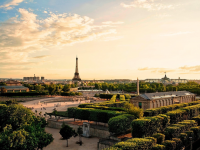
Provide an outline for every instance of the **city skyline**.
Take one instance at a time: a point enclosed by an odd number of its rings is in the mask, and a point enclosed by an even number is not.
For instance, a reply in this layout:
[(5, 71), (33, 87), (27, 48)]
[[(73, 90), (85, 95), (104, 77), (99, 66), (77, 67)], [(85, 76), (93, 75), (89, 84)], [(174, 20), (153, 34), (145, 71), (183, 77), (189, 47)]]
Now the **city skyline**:
[(55, 0), (44, 1), (34, 0), (4, 0), (0, 2), (0, 78), (21, 78), (35, 74), (38, 76), (43, 76), (48, 79), (72, 79), (74, 74), (76, 64), (75, 59), (77, 54), (79, 61), (79, 71), (81, 79), (133, 79), (162, 78), (166, 71), (169, 78), (195, 79), (199, 79), (200, 70), (199, 57), (198, 58), (200, 44), (197, 40), (200, 38), (199, 27), (200, 22), (198, 18), (200, 11), (198, 8), (200, 1), (196, 0), (171, 0), (167, 1), (157, 0), (109, 0), (105, 1), (95, 0), (79, 0), (75, 1)]

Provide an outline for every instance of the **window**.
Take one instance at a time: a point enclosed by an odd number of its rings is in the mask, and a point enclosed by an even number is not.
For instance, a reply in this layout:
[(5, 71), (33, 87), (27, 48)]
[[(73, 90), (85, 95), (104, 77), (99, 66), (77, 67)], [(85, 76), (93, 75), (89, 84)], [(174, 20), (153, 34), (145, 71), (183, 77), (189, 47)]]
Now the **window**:
[(139, 102), (139, 108), (142, 108), (142, 102)]

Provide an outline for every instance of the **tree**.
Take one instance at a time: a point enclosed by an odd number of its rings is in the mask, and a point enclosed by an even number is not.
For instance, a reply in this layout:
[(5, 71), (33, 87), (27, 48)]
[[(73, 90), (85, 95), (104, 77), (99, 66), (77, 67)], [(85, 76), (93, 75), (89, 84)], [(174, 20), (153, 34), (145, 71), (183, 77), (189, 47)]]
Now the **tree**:
[(63, 88), (63, 91), (66, 92), (70, 90), (71, 86), (70, 84), (66, 84)]
[(132, 104), (127, 102), (126, 104), (125, 102), (124, 108), (126, 112), (133, 115), (137, 118), (142, 118), (143, 116), (143, 109), (141, 109), (138, 107), (136, 107)]
[(69, 140), (72, 136), (76, 137), (77, 136), (77, 132), (76, 134), (75, 130), (72, 130), (74, 129), (69, 126), (64, 124), (60, 130), (59, 134), (60, 133), (62, 137), (62, 138), (67, 140), (67, 148), (68, 146), (68, 138)]
[(2, 87), (1, 89), (1, 93), (6, 93), (6, 88)]
[(50, 84), (49, 89), (48, 89), (50, 94), (52, 95), (55, 94), (56, 89), (56, 85), (54, 84)]

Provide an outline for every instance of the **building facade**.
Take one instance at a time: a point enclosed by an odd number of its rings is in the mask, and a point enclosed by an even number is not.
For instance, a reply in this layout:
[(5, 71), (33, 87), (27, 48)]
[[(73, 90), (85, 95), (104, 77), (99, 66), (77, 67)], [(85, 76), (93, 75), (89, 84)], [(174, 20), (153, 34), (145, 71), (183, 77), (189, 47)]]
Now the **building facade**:
[(136, 106), (141, 108), (145, 110), (148, 109), (156, 108), (164, 106), (173, 105), (171, 104), (186, 103), (191, 102), (196, 100), (196, 95), (190, 92), (186, 91), (176, 91), (174, 92), (165, 92), (149, 93), (141, 94), (138, 96), (130, 99), (130, 102)]
[(153, 83), (157, 83), (170, 84), (187, 83), (189, 81), (186, 79), (181, 79), (180, 77), (177, 79), (171, 79), (166, 76), (166, 73), (165, 76), (163, 78), (159, 79), (145, 79), (145, 82)]

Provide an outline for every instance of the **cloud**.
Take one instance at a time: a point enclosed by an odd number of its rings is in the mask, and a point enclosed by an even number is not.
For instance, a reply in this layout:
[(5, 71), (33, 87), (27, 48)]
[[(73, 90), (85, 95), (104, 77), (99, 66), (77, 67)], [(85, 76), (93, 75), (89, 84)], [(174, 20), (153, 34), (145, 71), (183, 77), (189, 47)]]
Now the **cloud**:
[(174, 33), (164, 34), (161, 36), (172, 36), (183, 35), (193, 33), (191, 32), (185, 31), (187, 32), (178, 32)]
[(13, 0), (11, 1), (10, 2), (0, 6), (0, 8), (4, 8), (8, 10), (11, 9), (15, 8), (13, 7), (19, 5), (19, 3), (23, 2), (25, 0)]
[(156, 2), (156, 0), (135, 0), (129, 4), (121, 3), (121, 6), (125, 8), (143, 8), (148, 10), (149, 11), (154, 10), (169, 9), (173, 9), (173, 6), (171, 5), (164, 5), (160, 3)]
[(110, 37), (106, 37), (102, 40), (105, 41), (111, 41), (118, 40), (124, 38), (123, 36), (114, 36)]
[(47, 11), (44, 11), (44, 13), (47, 13)]
[(154, 73), (159, 73), (170, 72), (174, 72), (176, 71), (172, 69), (162, 68), (150, 68), (146, 67), (144, 68), (140, 68), (137, 70), (142, 71), (150, 71)]
[(102, 24), (111, 25), (123, 24), (124, 22), (119, 21), (115, 22), (109, 21), (105, 21), (107, 22), (102, 22)]
[(187, 66), (179, 67), (180, 70), (188, 72), (200, 72), (200, 65), (196, 65), (198, 66)]
[(49, 55), (43, 55), (41, 56), (36, 56), (32, 58), (46, 58), (51, 56)]
[(92, 41), (101, 37), (107, 36), (111, 34), (117, 34), (116, 29), (108, 27), (109, 29), (104, 25), (100, 25), (98, 26), (94, 25), (94, 20), (86, 16), (80, 16), (76, 14), (73, 15), (61, 14), (48, 13), (48, 17), (44, 19), (37, 19), (37, 15), (25, 9), (20, 8), (19, 11), (20, 15), (12, 18), (4, 22), (0, 22), (0, 63), (10, 63), (14, 62), (23, 63), (29, 62), (29, 53), (47, 50), (52, 48), (57, 47), (61, 48), (67, 45), (71, 45), (84, 42)]

